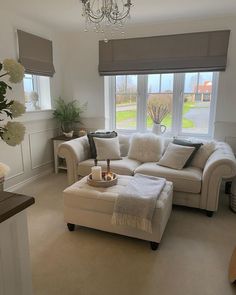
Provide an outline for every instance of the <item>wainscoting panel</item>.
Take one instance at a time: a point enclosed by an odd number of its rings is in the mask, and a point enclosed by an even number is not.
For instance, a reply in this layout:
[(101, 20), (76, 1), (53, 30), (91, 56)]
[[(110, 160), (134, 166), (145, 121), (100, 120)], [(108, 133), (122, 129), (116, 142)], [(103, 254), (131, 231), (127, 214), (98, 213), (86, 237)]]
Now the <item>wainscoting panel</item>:
[(6, 179), (4, 187), (6, 189), (16, 188), (21, 186), (21, 184), (27, 183), (28, 180), (33, 180), (51, 170), (53, 166), (53, 144), (51, 138), (58, 134), (58, 128), (56, 122), (53, 118), (44, 118), (44, 113), (42, 112), (43, 119), (39, 120), (38, 116), (35, 116), (35, 120), (33, 120), (35, 114), (25, 114), (25, 120), (21, 117), (21, 122), (26, 126), (26, 132), (24, 140), (21, 144), (14, 147), (10, 147), (0, 139), (0, 162), (7, 164), (10, 168), (10, 172)]
[(14, 167), (14, 169), (11, 169), (7, 179), (10, 179), (20, 175), (24, 174), (24, 163), (23, 158), (22, 145), (19, 145), (15, 147), (12, 147), (7, 145), (2, 141), (0, 141), (0, 162), (2, 162), (9, 166), (10, 167)]
[(31, 157), (31, 166), (32, 170), (33, 170), (46, 165), (53, 162), (53, 153), (52, 140), (51, 140), (55, 135), (56, 137), (56, 130), (54, 129), (48, 129), (46, 130), (39, 131), (29, 134), (30, 155)]

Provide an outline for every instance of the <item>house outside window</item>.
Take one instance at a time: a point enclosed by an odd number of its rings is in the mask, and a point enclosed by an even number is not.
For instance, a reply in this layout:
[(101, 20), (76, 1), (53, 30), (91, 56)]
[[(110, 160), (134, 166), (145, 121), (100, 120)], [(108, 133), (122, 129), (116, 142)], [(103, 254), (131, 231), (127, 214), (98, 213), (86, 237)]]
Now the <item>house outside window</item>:
[(196, 135), (210, 137), (213, 133), (213, 129), (218, 80), (218, 72), (193, 72), (191, 73), (173, 73), (161, 74), (139, 75), (125, 75), (108, 77), (109, 84), (110, 118), (110, 128), (126, 132), (151, 130), (153, 124), (151, 119), (148, 114), (147, 107), (149, 103), (157, 101), (162, 104), (168, 106), (169, 113), (161, 123), (167, 127), (167, 132), (171, 135), (186, 136)]

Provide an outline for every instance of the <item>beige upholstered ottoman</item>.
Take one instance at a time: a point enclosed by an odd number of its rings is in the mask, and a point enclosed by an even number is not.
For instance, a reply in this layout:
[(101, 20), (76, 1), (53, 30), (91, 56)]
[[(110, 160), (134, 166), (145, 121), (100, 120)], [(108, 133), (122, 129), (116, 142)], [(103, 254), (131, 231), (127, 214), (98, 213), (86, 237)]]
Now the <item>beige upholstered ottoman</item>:
[(151, 247), (154, 251), (157, 249), (162, 237), (164, 231), (172, 210), (172, 202), (173, 186), (171, 182), (167, 181), (157, 201), (152, 224), (152, 233), (148, 233), (128, 226), (112, 225), (111, 223), (111, 219), (116, 198), (123, 187), (127, 185), (132, 178), (132, 176), (119, 175), (117, 185), (107, 188), (102, 188), (89, 186), (86, 181), (86, 177), (75, 183), (63, 191), (64, 201), (64, 217), (69, 230), (72, 231), (75, 229), (75, 225), (79, 225), (128, 236), (146, 240), (151, 242)]

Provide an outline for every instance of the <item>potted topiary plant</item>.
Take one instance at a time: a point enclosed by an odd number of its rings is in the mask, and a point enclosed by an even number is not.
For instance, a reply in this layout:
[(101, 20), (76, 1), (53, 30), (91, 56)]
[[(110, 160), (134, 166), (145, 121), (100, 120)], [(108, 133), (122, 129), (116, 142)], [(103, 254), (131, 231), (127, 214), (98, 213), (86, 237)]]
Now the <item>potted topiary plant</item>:
[(73, 136), (74, 128), (75, 123), (81, 123), (81, 114), (84, 112), (83, 107), (79, 106), (79, 105), (78, 101), (73, 100), (73, 101), (66, 103), (62, 98), (58, 98), (56, 101), (56, 108), (54, 112), (53, 113), (54, 117), (60, 122), (61, 129), (64, 135), (68, 137), (72, 137)]

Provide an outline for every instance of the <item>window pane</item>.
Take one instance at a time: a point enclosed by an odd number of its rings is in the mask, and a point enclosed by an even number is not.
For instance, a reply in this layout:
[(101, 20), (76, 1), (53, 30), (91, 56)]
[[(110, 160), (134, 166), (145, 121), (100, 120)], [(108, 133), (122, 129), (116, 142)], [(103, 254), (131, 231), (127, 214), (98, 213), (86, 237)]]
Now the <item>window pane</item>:
[(161, 91), (162, 93), (167, 92), (171, 92), (169, 93), (173, 92), (173, 84), (174, 74), (162, 74), (161, 77)]
[(127, 76), (116, 76), (116, 128), (119, 129), (136, 129), (137, 115), (137, 75), (129, 75)]
[(25, 92), (29, 92), (33, 91), (33, 83), (32, 79), (26, 78), (24, 78), (23, 81), (24, 86), (24, 90)]
[(159, 93), (160, 91), (160, 74), (151, 74), (153, 75), (148, 75), (148, 92), (151, 93)]
[(29, 97), (30, 93), (34, 90), (33, 83), (33, 76), (28, 74), (27, 74), (24, 76), (23, 83), (25, 95), (25, 101), (28, 102), (29, 102)]
[(124, 93), (125, 91), (126, 76), (116, 76), (116, 93)]
[(212, 81), (213, 73), (211, 72), (207, 72), (205, 73), (201, 73), (200, 72), (199, 77), (198, 92), (201, 93), (211, 93), (212, 91)]
[(131, 75), (127, 76), (116, 76), (116, 93), (136, 93), (137, 91), (137, 75)]
[(136, 129), (137, 113), (137, 96), (135, 95), (129, 95), (123, 94), (125, 95), (116, 95), (116, 128), (119, 129)]
[(186, 73), (185, 76), (185, 80), (184, 93), (191, 93), (196, 92), (197, 86), (198, 77), (198, 73)]
[[(193, 93), (184, 93), (183, 100), (184, 98), (182, 117), (182, 132), (187, 133), (194, 133), (207, 134), (209, 130), (209, 120), (211, 103), (212, 89), (212, 84), (213, 72), (208, 72), (206, 73), (199, 73), (199, 81), (198, 85), (193, 83), (190, 85), (194, 86), (190, 89), (189, 87), (185, 87), (185, 90), (192, 90)], [(190, 79), (190, 75), (189, 73), (185, 75), (185, 85), (189, 83)], [(192, 78), (192, 81), (196, 81), (196, 78)]]
[(127, 93), (137, 93), (137, 75), (131, 75), (127, 76), (126, 92)]

